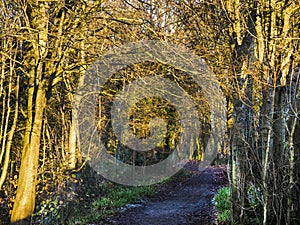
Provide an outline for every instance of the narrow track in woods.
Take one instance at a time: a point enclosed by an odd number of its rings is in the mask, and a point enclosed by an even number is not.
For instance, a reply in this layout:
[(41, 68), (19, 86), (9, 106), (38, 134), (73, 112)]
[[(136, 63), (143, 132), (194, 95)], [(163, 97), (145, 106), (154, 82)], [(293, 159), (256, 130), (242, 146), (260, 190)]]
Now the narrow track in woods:
[(213, 197), (218, 189), (222, 186), (227, 184), (226, 166), (214, 166), (206, 168), (204, 171), (198, 171), (197, 166), (194, 162), (191, 162), (186, 165), (186, 169), (192, 171), (192, 175), (188, 178), (182, 181), (178, 181), (166, 187), (162, 188), (154, 198), (143, 201), (140, 203), (129, 205), (128, 209), (121, 210), (121, 212), (105, 221), (105, 224), (136, 225), (178, 225), (186, 224), (209, 225), (215, 224), (216, 213), (213, 206)]

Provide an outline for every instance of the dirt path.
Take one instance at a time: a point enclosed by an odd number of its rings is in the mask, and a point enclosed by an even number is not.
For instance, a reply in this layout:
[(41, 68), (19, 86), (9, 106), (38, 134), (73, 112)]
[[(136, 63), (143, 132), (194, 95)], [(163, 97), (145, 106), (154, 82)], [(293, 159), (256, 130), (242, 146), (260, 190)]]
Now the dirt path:
[(160, 225), (169, 224), (175, 225), (190, 224), (205, 225), (214, 224), (215, 214), (212, 204), (212, 199), (217, 189), (226, 182), (225, 167), (210, 167), (200, 173), (193, 164), (186, 166), (193, 171), (193, 175), (187, 179), (171, 185), (162, 189), (158, 195), (154, 199), (137, 204), (129, 205), (127, 209), (123, 212), (111, 218), (107, 222), (112, 224), (137, 225)]

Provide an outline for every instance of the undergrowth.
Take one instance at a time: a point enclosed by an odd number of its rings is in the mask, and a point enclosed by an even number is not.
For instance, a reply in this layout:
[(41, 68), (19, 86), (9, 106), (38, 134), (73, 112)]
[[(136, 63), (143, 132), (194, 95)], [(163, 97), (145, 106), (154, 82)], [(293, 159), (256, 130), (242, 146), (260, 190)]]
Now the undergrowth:
[(115, 214), (123, 207), (130, 203), (137, 203), (142, 199), (155, 197), (158, 191), (170, 186), (175, 185), (179, 182), (186, 179), (193, 174), (185, 170), (181, 170), (175, 175), (169, 178), (163, 179), (160, 183), (149, 186), (129, 187), (113, 183), (100, 176), (87, 166), (81, 172), (69, 174), (68, 179), (61, 180), (53, 193), (48, 195), (40, 196), (35, 212), (32, 218), (31, 224), (36, 225), (50, 225), (61, 224), (76, 225), (97, 224), (103, 222), (107, 218)]
[(119, 187), (115, 189), (111, 189), (108, 194), (104, 197), (99, 198), (94, 201), (91, 205), (88, 211), (85, 215), (80, 215), (71, 219), (68, 224), (72, 225), (85, 224), (97, 222), (117, 212), (120, 207), (124, 207), (126, 204), (138, 201), (140, 199), (154, 194), (156, 190), (154, 185), (149, 186), (139, 187)]
[(229, 223), (231, 219), (230, 200), (230, 187), (224, 187), (220, 189), (219, 189), (215, 197), (214, 196), (215, 207), (218, 214), (217, 217), (217, 221), (223, 223)]

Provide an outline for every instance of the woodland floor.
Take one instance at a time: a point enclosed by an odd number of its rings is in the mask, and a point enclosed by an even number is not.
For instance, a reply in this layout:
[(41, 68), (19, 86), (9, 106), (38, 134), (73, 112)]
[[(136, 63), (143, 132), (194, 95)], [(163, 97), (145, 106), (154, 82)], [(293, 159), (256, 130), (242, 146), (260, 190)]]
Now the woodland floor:
[[(207, 168), (203, 171), (199, 171), (198, 168), (197, 161), (189, 161), (179, 175), (175, 175), (172, 179), (164, 184), (160, 184), (157, 186), (158, 192), (154, 195), (133, 204), (127, 204), (126, 207), (120, 209), (118, 213), (97, 223), (98, 224), (113, 225), (111, 224), (134, 225), (182, 225), (186, 224), (203, 225), (214, 225), (216, 220), (217, 215), (213, 205), (213, 198), (219, 188), (228, 185), (226, 165), (220, 166), (212, 166)], [(0, 195), (0, 224), (6, 224), (9, 218), (7, 214), (1, 205), (5, 205), (1, 201), (5, 199)], [(81, 201), (78, 207), (84, 209), (85, 202)]]
[(192, 175), (185, 179), (176, 180), (165, 186), (162, 186), (157, 194), (153, 197), (142, 201), (136, 204), (129, 204), (116, 215), (105, 220), (103, 224), (144, 225), (178, 225), (186, 224), (209, 225), (216, 224), (216, 212), (213, 206), (213, 197), (218, 189), (227, 184), (226, 166), (214, 166), (206, 168), (204, 171), (199, 171), (198, 168), (197, 163), (192, 161), (185, 166), (187, 170), (191, 171)]

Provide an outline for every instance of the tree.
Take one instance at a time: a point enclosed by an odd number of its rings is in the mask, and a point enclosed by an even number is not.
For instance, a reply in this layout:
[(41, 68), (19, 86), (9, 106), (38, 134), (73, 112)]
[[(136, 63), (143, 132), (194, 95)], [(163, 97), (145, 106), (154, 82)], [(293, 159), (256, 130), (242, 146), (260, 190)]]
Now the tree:
[[(20, 63), (18, 60), (18, 51), (15, 49), (20, 47), (21, 42), (16, 40), (14, 37), (19, 31), (18, 27), (10, 28), (12, 22), (18, 23), (20, 22), (17, 18), (15, 21), (8, 15), (14, 11), (6, 10), (1, 10), (1, 20), (0, 25), (1, 29), (0, 33), (1, 33), (1, 81), (0, 95), (2, 112), (1, 121), (1, 134), (0, 140), (1, 146), (0, 161), (0, 165), (3, 163), (1, 170), (2, 171), (0, 179), (0, 188), (1, 190), (7, 176), (9, 165), (11, 155), (10, 155), (12, 147), (14, 135), (17, 127), (18, 116), (19, 92), (19, 71)], [(6, 9), (2, 5), (1, 6), (2, 9)]]
[[(300, 131), (299, 118), (299, 1), (278, 1), (272, 0), (250, 1), (246, 0), (174, 1), (155, 1), (149, 0), (127, 1), (69, 1), (65, 0), (47, 1), (27, 1), (11, 0), (0, 3), (1, 66), (0, 89), (1, 108), (0, 141), (1, 147), (0, 158), (1, 170), (0, 187), (4, 188), (14, 182), (5, 182), (19, 172), (16, 197), (11, 220), (17, 223), (26, 223), (32, 215), (35, 205), (37, 181), (49, 182), (44, 174), (51, 173), (54, 179), (58, 172), (52, 168), (60, 168), (66, 174), (81, 164), (77, 128), (77, 111), (72, 109), (72, 102), (76, 97), (74, 93), (83, 80), (83, 74), (90, 63), (112, 47), (139, 40), (165, 40), (187, 47), (206, 61), (217, 76), (228, 101), (228, 108), (232, 111), (228, 123), (229, 130), (225, 153), (230, 152), (230, 176), (233, 219), (243, 223), (252, 218), (264, 218), (263, 223), (291, 224), (296, 221), (297, 211), (297, 198), (300, 145), (297, 139)], [(203, 129), (207, 132), (198, 139), (191, 140), (191, 144), (203, 150), (209, 134), (210, 116), (207, 109), (208, 104), (198, 86), (191, 82), (182, 71), (178, 71), (168, 65), (147, 63), (132, 65), (116, 74), (106, 85), (107, 91), (100, 94), (99, 103), (102, 107), (107, 106), (117, 92), (138, 77), (142, 78), (150, 72), (160, 73), (174, 81), (189, 93), (198, 105), (199, 113), (203, 119)], [(137, 136), (146, 137), (149, 133), (148, 123), (151, 117), (158, 115), (170, 120), (173, 125), (169, 135), (161, 147), (147, 154), (135, 154), (131, 151), (123, 151), (123, 161), (138, 165), (150, 163), (164, 158), (171, 150), (181, 130), (176, 125), (177, 116), (172, 107), (161, 99), (150, 98), (139, 101), (132, 113), (131, 125)], [(99, 130), (105, 130), (107, 148), (114, 155), (118, 155), (116, 148), (119, 142), (114, 138), (109, 126), (102, 124)], [(108, 111), (102, 110), (100, 116), (106, 123), (109, 119)], [(252, 223), (259, 223), (259, 219), (254, 219)], [(199, 159), (203, 152), (198, 150)], [(52, 163), (56, 155), (58, 159)], [(170, 114), (166, 115), (163, 108)], [(22, 160), (20, 155), (22, 145)]]
[[(263, 218), (263, 224), (275, 223), (279, 224), (286, 223), (293, 223), (292, 213), (295, 217), (297, 211), (291, 212), (292, 198), (290, 190), (294, 188), (295, 149), (293, 144), (293, 140), (298, 112), (296, 108), (297, 100), (296, 96), (299, 90), (299, 85), (297, 81), (299, 62), (298, 54), (299, 50), (299, 4), (293, 1), (238, 1), (224, 1), (223, 5), (232, 25), (229, 30), (232, 38), (232, 55), (235, 59), (233, 73), (235, 77), (234, 114), (235, 123), (232, 141), (232, 189), (233, 215), (235, 220), (246, 221), (251, 217), (251, 207), (257, 203), (257, 207), (262, 207), (262, 215), (256, 212), (254, 216), (258, 218)], [(256, 194), (256, 201), (249, 199), (249, 189)]]
[[(49, 2), (45, 1), (41, 2), (33, 1), (29, 1), (25, 3), (16, 2), (19, 9), (21, 23), (24, 37), (22, 53), (24, 66), (23, 70), (26, 77), (27, 91), (26, 122), (23, 143), (23, 147), (21, 165), (19, 174), (18, 187), (14, 207), (12, 212), (11, 221), (15, 223), (26, 224), (34, 211), (36, 190), (36, 183), (38, 174), (39, 158), (39, 154), (41, 143), (41, 133), (43, 125), (44, 113), (47, 102), (51, 96), (52, 88), (63, 79), (62, 74), (79, 67), (84, 64), (83, 60), (75, 61), (69, 61), (68, 59), (71, 55), (73, 46), (69, 46), (69, 42), (76, 41), (77, 35), (77, 29), (81, 27), (87, 12), (97, 5), (97, 2), (87, 6), (85, 2), (79, 2), (76, 4), (63, 1)], [(73, 21), (68, 21), (66, 15), (73, 15)], [(67, 40), (68, 35), (63, 32), (69, 32), (71, 40)], [(82, 13), (75, 16), (72, 11)], [(69, 154), (74, 154), (72, 149)], [(76, 160), (71, 155), (72, 160)]]

